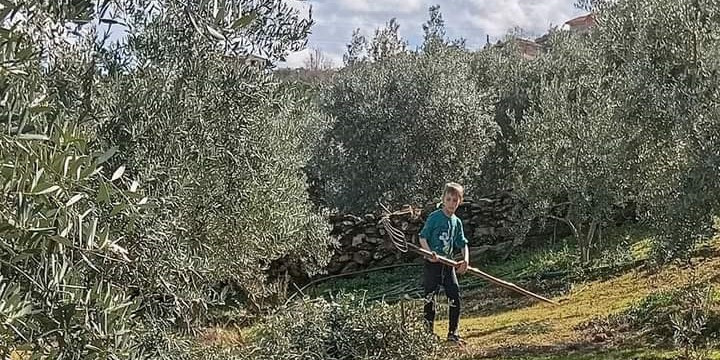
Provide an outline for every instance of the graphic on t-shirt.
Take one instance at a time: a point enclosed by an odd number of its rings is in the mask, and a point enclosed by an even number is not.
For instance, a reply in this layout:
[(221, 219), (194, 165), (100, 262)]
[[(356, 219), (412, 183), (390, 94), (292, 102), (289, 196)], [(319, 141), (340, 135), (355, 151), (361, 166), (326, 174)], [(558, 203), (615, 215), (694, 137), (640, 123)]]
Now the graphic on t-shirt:
[(442, 232), (439, 237), (442, 243), (443, 252), (446, 254), (450, 255), (451, 254), (452, 246), (450, 239), (450, 238), (447, 232)]
[(454, 232), (455, 234), (455, 227), (451, 220), (447, 222), (448, 230), (450, 230), (450, 234), (446, 231), (442, 232), (438, 238), (442, 241), (443, 247), (443, 252), (448, 255), (453, 255), (453, 242), (455, 237)]

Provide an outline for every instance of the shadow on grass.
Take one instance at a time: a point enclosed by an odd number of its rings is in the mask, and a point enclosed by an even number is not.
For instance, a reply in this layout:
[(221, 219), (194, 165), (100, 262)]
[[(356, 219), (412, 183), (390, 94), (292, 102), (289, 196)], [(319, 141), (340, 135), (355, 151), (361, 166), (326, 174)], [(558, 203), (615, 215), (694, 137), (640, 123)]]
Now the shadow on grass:
[(616, 348), (588, 342), (589, 343), (578, 343), (553, 346), (516, 346), (497, 349), (490, 352), (474, 353), (471, 348), (459, 356), (453, 356), (452, 359), (469, 360), (491, 359), (514, 360), (667, 360), (676, 358), (678, 353), (667, 349), (650, 349), (641, 345)]

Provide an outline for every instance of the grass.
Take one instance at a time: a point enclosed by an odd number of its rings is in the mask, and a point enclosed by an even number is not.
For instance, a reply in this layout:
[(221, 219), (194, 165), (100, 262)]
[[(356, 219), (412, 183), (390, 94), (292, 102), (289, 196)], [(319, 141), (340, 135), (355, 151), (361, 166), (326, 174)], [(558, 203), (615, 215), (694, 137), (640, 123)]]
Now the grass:
[[(692, 268), (671, 266), (656, 273), (635, 270), (608, 280), (589, 283), (577, 287), (567, 295), (554, 299), (562, 304), (555, 306), (538, 303), (527, 307), (485, 316), (465, 316), (461, 321), (461, 331), (468, 343), (468, 351), (476, 357), (480, 357), (506, 353), (528, 352), (532, 353), (565, 352), (571, 349), (593, 351), (596, 345), (573, 328), (597, 316), (603, 316), (621, 311), (654, 291), (669, 289), (681, 286), (694, 277), (701, 281), (708, 281), (717, 285), (720, 281), (720, 257), (698, 261)], [(437, 334), (446, 334), (447, 323), (443, 320), (436, 329)], [(566, 359), (562, 357), (540, 357), (532, 359)], [(585, 359), (579, 355), (567, 359)], [(615, 355), (609, 354), (607, 359), (613, 359)]]
[[(629, 359), (644, 360), (668, 360), (677, 358), (677, 353), (672, 351), (652, 350), (605, 350), (607, 351), (587, 352), (580, 352), (558, 355), (549, 355), (545, 356), (541, 355), (528, 357), (527, 356), (515, 357), (506, 357), (505, 360), (625, 360)], [(716, 360), (720, 359), (720, 352), (716, 351), (710, 354), (709, 360)]]
[[(653, 292), (683, 286), (692, 277), (720, 285), (720, 259), (717, 255), (718, 241), (714, 241), (714, 257), (694, 260), (693, 265), (670, 266), (654, 271), (637, 269), (591, 281), (572, 283), (563, 278), (560, 282), (567, 282), (564, 289), (552, 298), (561, 304), (556, 306), (534, 302), (493, 286), (468, 286), (482, 282), (468, 276), (461, 277), (463, 312), (460, 325), (461, 335), (468, 341), (464, 353), (448, 348), (448, 359), (475, 359), (492, 358), (522, 360), (659, 359), (673, 359), (678, 355), (670, 350), (654, 349), (632, 349), (618, 348), (602, 343), (596, 343), (582, 332), (575, 330), (577, 326), (594, 318), (620, 312)], [(352, 278), (342, 278), (319, 284), (309, 291), (311, 296), (328, 295), (343, 291), (364, 292), (367, 298), (376, 297), (400, 287), (419, 287), (422, 269), (416, 266), (360, 275)], [(530, 275), (535, 272), (556, 270), (571, 263), (562, 256), (573, 256), (566, 240), (543, 252), (521, 252), (500, 263), (488, 264), (481, 267), (484, 271), (514, 282), (520, 277)], [(607, 233), (607, 244), (614, 246), (622, 243), (625, 247), (622, 256), (637, 260), (647, 257), (651, 237), (644, 231), (617, 229), (615, 233)], [(435, 332), (442, 337), (447, 332), (447, 306), (441, 298)], [(544, 295), (553, 296), (541, 288), (535, 290)], [(607, 253), (605, 261), (612, 261), (613, 253)], [(720, 352), (715, 352), (711, 358), (720, 360)], [(223, 334), (231, 338), (233, 334)]]

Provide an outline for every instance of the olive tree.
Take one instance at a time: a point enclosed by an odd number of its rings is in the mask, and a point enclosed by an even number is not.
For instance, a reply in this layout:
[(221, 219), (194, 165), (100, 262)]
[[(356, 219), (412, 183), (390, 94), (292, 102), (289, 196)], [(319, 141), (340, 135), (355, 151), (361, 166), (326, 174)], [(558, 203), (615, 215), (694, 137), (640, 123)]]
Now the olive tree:
[[(269, 265), (281, 260), (297, 264), (304, 271), (311, 274), (321, 270), (330, 255), (326, 221), (311, 209), (306, 190), (306, 181), (301, 170), (309, 156), (306, 133), (315, 125), (310, 106), (295, 92), (280, 86), (265, 70), (246, 65), (242, 47), (233, 47), (237, 42), (251, 37), (258, 51), (275, 60), (283, 57), (286, 52), (303, 46), (310, 23), (280, 1), (227, 1), (224, 16), (216, 15), (212, 4), (201, 3), (167, 2), (153, 16), (135, 25), (136, 30), (130, 33), (126, 48), (135, 65), (106, 78), (100, 91), (105, 111), (101, 131), (103, 141), (120, 149), (119, 161), (127, 164), (128, 171), (144, 179), (147, 191), (159, 206), (146, 224), (147, 232), (132, 234), (133, 249), (141, 255), (131, 273), (142, 279), (142, 290), (160, 295), (148, 311), (163, 313), (163, 297), (173, 296), (170, 310), (175, 324), (189, 328), (202, 319), (208, 305), (225, 303), (229, 289), (238, 288), (245, 306), (254, 311), (262, 310), (283, 295), (287, 280), (283, 277), (267, 279)], [(268, 23), (284, 23), (280, 28)]]
[(399, 206), (405, 203), (423, 203), (438, 196), (445, 182), (452, 180), (468, 183), (479, 176), (480, 166), (492, 142), (496, 129), (492, 119), (492, 100), (489, 94), (477, 89), (470, 78), (470, 54), (453, 46), (446, 46), (431, 53), (406, 53), (375, 62), (358, 63), (339, 72), (321, 96), (321, 109), (333, 120), (317, 150), (312, 164), (325, 202), (329, 207), (352, 212), (375, 211), (379, 201)]

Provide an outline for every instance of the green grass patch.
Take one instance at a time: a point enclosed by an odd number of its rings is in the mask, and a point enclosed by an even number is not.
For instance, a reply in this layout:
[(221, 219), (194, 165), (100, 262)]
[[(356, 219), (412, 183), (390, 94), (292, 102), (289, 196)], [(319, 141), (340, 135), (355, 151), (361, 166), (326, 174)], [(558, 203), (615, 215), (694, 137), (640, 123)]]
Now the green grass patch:
[[(653, 350), (639, 349), (637, 350), (612, 350), (597, 352), (580, 352), (558, 355), (540, 355), (513, 357), (504, 357), (503, 360), (626, 360), (630, 359), (643, 360), (669, 360), (678, 358), (678, 352), (665, 350)], [(715, 351), (710, 354), (709, 360), (720, 360), (720, 351)]]

